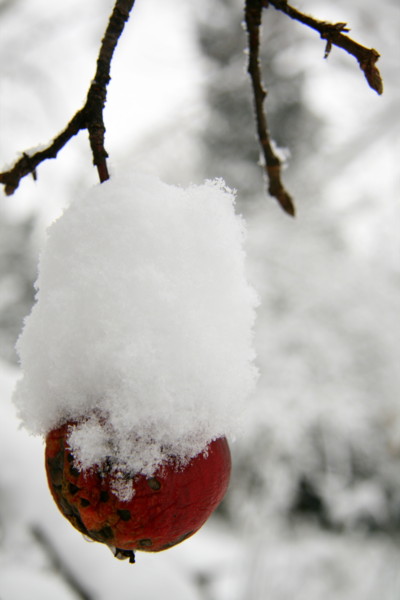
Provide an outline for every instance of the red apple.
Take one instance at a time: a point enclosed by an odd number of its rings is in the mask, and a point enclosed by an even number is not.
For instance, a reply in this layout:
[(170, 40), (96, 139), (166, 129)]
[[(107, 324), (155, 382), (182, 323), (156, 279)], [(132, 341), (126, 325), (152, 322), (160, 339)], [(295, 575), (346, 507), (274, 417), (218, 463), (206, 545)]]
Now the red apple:
[(113, 490), (110, 474), (96, 467), (85, 470), (78, 470), (74, 463), (74, 458), (68, 446), (69, 429), (72, 423), (67, 423), (47, 434), (45, 451), (46, 469), (49, 486), (57, 506), (74, 527), (93, 540), (104, 543), (111, 547), (118, 558), (128, 558), (134, 563), (134, 550), (157, 552), (176, 545), (194, 534), (205, 522), (221, 501), (228, 487), (231, 467), (230, 451), (226, 438), (221, 437), (211, 442), (205, 451), (195, 456), (182, 468), (173, 457), (149, 478), (141, 474), (126, 476), (124, 483), (132, 486), (133, 495), (130, 501), (121, 501)]

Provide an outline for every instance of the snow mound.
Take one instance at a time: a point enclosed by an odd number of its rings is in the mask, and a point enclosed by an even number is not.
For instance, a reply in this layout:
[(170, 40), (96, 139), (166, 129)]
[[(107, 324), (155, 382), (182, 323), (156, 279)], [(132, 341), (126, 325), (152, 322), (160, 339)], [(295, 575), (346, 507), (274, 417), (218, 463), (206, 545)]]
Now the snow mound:
[(83, 469), (112, 460), (114, 472), (141, 472), (150, 476), (172, 454), (184, 462), (204, 450), (210, 441), (222, 435), (234, 435), (246, 400), (255, 385), (257, 372), (254, 366), (253, 333), (257, 296), (245, 279), (244, 220), (234, 212), (234, 194), (220, 179), (184, 189), (163, 183), (152, 175), (124, 174), (95, 187), (85, 197), (75, 200), (48, 231), (47, 241), (40, 260), (36, 302), (17, 344), (23, 372), (13, 395), (23, 423), (32, 433), (45, 435), (52, 429), (68, 421), (75, 421), (68, 441), (77, 462)]

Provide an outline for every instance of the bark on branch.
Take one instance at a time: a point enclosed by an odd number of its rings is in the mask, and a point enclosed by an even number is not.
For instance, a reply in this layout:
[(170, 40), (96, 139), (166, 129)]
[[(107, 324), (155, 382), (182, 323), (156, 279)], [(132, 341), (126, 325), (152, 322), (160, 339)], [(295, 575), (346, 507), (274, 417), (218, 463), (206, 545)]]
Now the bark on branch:
[(265, 169), (268, 180), (268, 190), (271, 196), (276, 198), (276, 199), (284, 211), (291, 216), (295, 216), (295, 208), (291, 197), (285, 188), (281, 180), (281, 160), (274, 151), (268, 130), (268, 126), (266, 114), (264, 110), (264, 101), (267, 94), (262, 83), (261, 69), (259, 53), (260, 45), (260, 28), (262, 20), (262, 12), (264, 4), (264, 0), (246, 0), (245, 7), (245, 19), (248, 36), (249, 51), (248, 72), (250, 76), (252, 84), (258, 137), (265, 162)]
[(117, 0), (109, 20), (101, 45), (97, 61), (96, 73), (88, 91), (85, 104), (72, 118), (62, 132), (58, 134), (48, 146), (31, 154), (24, 152), (18, 161), (8, 170), (0, 173), (0, 183), (4, 185), (6, 195), (12, 195), (18, 187), (22, 178), (30, 174), (36, 179), (36, 169), (45, 160), (56, 158), (58, 153), (80, 130), (87, 129), (93, 158), (93, 163), (97, 168), (100, 182), (106, 181), (109, 177), (106, 159), (108, 155), (104, 146), (105, 132), (103, 113), (107, 95), (107, 87), (110, 80), (111, 61), (120, 36), (128, 19), (135, 0)]
[(383, 94), (383, 84), (381, 76), (376, 64), (380, 56), (378, 52), (374, 49), (365, 47), (344, 34), (350, 31), (346, 23), (331, 23), (319, 20), (305, 14), (288, 4), (287, 0), (264, 0), (264, 7), (271, 5), (276, 9), (284, 13), (288, 16), (319, 32), (322, 39), (326, 40), (325, 58), (328, 57), (333, 45), (341, 48), (356, 58), (365, 76), (370, 87), (379, 94)]
[(333, 45), (340, 47), (356, 58), (365, 76), (370, 87), (381, 95), (383, 91), (382, 79), (376, 64), (380, 55), (376, 50), (367, 48), (345, 35), (349, 30), (346, 23), (330, 23), (318, 20), (299, 11), (288, 4), (287, 0), (245, 0), (245, 20), (248, 37), (248, 48), (249, 52), (248, 69), (252, 85), (258, 137), (265, 163), (265, 170), (268, 180), (268, 191), (271, 196), (275, 197), (285, 212), (292, 216), (295, 216), (295, 208), (291, 197), (283, 185), (281, 178), (281, 162), (273, 148), (268, 128), (267, 116), (264, 110), (264, 103), (267, 93), (263, 86), (260, 61), (260, 29), (262, 22), (263, 8), (267, 8), (271, 5), (288, 16), (319, 32), (322, 39), (326, 40), (325, 58), (328, 57)]

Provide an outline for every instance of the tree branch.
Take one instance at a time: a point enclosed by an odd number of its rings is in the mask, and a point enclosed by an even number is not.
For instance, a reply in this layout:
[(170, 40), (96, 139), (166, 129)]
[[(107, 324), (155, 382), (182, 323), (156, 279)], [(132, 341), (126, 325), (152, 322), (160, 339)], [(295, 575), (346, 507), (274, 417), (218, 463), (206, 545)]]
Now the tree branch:
[(263, 0), (246, 0), (245, 7), (245, 19), (248, 36), (249, 50), (248, 72), (252, 82), (257, 129), (258, 137), (265, 162), (265, 169), (268, 179), (268, 190), (271, 196), (276, 198), (283, 210), (291, 216), (295, 216), (295, 208), (292, 200), (281, 181), (281, 161), (273, 149), (268, 129), (267, 117), (264, 111), (264, 103), (267, 93), (263, 87), (262, 80), (259, 54), (260, 42), (260, 29), (262, 18)]
[(287, 0), (264, 0), (263, 4), (267, 9), (270, 4), (276, 9), (284, 13), (288, 16), (319, 32), (321, 38), (327, 41), (325, 53), (325, 58), (328, 57), (333, 45), (341, 48), (356, 58), (365, 76), (370, 87), (379, 94), (383, 94), (383, 84), (381, 76), (376, 64), (380, 56), (374, 48), (368, 49), (344, 34), (350, 31), (346, 23), (332, 23), (318, 20), (301, 12), (288, 4)]
[(19, 160), (8, 170), (0, 173), (0, 183), (4, 185), (6, 195), (12, 195), (18, 187), (22, 178), (31, 173), (36, 180), (36, 169), (43, 161), (55, 158), (60, 150), (82, 129), (87, 129), (93, 158), (93, 163), (97, 168), (100, 182), (106, 181), (109, 177), (106, 159), (108, 155), (104, 147), (105, 129), (103, 115), (107, 94), (107, 87), (110, 80), (111, 61), (120, 36), (128, 19), (135, 0), (117, 0), (109, 20), (101, 45), (97, 61), (96, 73), (88, 91), (86, 101), (83, 107), (76, 113), (62, 132), (56, 136), (48, 146), (33, 153), (24, 152)]
[(333, 45), (339, 46), (357, 59), (370, 87), (381, 95), (383, 91), (383, 85), (381, 76), (375, 64), (379, 58), (379, 53), (374, 49), (368, 49), (344, 34), (349, 31), (346, 23), (330, 23), (318, 20), (299, 11), (288, 4), (287, 0), (245, 0), (245, 19), (248, 38), (249, 53), (248, 70), (252, 84), (258, 138), (262, 151), (265, 163), (265, 169), (268, 179), (268, 191), (271, 196), (275, 197), (285, 212), (292, 216), (295, 216), (295, 208), (291, 197), (285, 188), (281, 180), (281, 161), (274, 151), (269, 132), (267, 119), (264, 109), (264, 103), (267, 93), (263, 86), (261, 73), (260, 58), (260, 29), (262, 22), (262, 10), (270, 5), (283, 12), (288, 16), (319, 32), (322, 39), (326, 40), (325, 57), (326, 59), (329, 55)]
[(50, 539), (40, 527), (36, 525), (31, 525), (30, 530), (34, 538), (43, 550), (48, 558), (52, 568), (58, 573), (67, 585), (73, 592), (79, 600), (94, 600), (93, 596), (84, 587), (63, 561)]

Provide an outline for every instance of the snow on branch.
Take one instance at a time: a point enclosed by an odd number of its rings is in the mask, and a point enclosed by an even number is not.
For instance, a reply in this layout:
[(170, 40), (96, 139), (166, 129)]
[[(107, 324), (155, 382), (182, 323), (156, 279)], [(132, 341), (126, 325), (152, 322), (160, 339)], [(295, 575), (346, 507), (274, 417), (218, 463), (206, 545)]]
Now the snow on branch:
[(295, 216), (295, 208), (291, 197), (285, 188), (281, 180), (281, 160), (274, 150), (272, 141), (269, 134), (267, 118), (264, 108), (264, 103), (267, 93), (263, 86), (260, 61), (260, 29), (262, 22), (262, 11), (271, 5), (276, 9), (281, 11), (291, 18), (319, 32), (322, 39), (326, 40), (325, 57), (326, 59), (329, 55), (333, 45), (340, 47), (356, 58), (365, 76), (370, 87), (379, 94), (383, 94), (383, 82), (376, 63), (380, 55), (376, 50), (367, 48), (345, 35), (349, 30), (346, 23), (332, 23), (318, 20), (299, 11), (288, 4), (287, 0), (245, 0), (245, 20), (248, 37), (249, 54), (248, 69), (252, 84), (258, 137), (265, 163), (265, 169), (268, 180), (268, 191), (271, 196), (276, 198), (283, 210), (291, 216)]
[(110, 80), (110, 71), (113, 54), (129, 16), (135, 0), (117, 0), (109, 20), (101, 45), (97, 61), (97, 66), (94, 78), (89, 88), (84, 106), (76, 112), (63, 131), (57, 135), (49, 145), (33, 153), (24, 152), (18, 161), (8, 170), (0, 173), (0, 183), (4, 185), (6, 195), (12, 195), (18, 187), (22, 178), (30, 174), (36, 179), (36, 169), (44, 160), (56, 158), (59, 151), (81, 130), (87, 129), (93, 158), (93, 163), (97, 168), (100, 182), (110, 179), (106, 160), (108, 155), (104, 146), (105, 129), (103, 115), (107, 94), (107, 87)]

